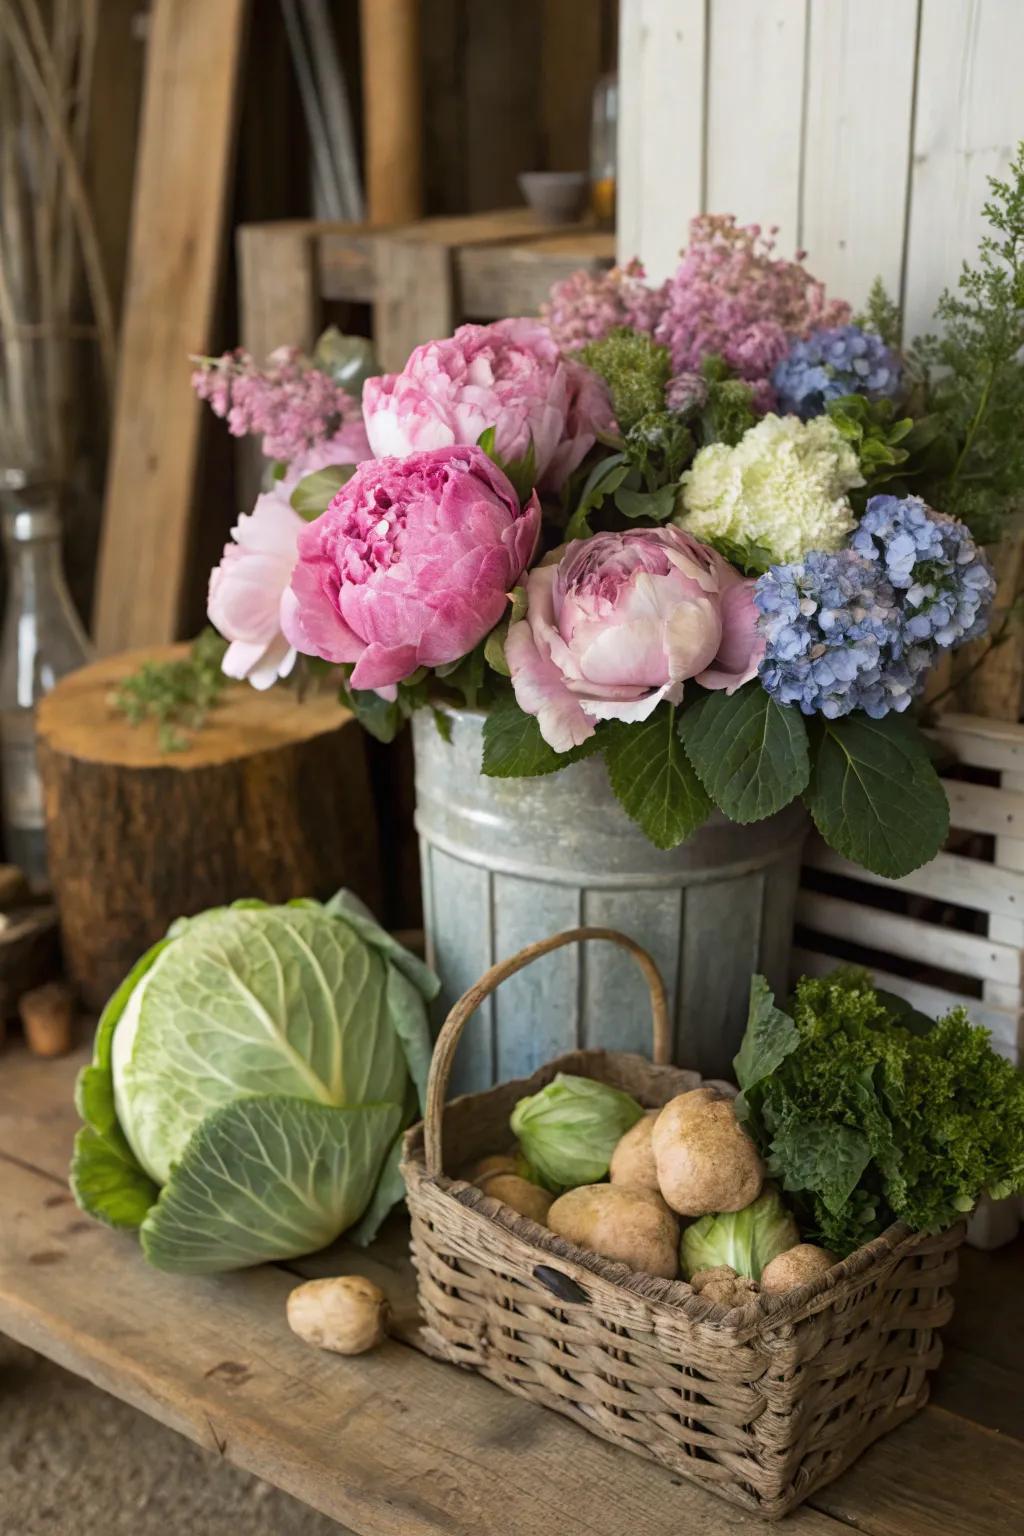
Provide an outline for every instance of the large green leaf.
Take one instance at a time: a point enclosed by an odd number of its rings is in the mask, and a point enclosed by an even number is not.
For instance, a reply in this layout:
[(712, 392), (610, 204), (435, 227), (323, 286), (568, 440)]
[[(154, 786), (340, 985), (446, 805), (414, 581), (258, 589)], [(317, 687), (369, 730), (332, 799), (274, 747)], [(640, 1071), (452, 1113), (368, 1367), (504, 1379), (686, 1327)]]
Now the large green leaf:
[(602, 733), (603, 748), (612, 789), (629, 816), (639, 824), (651, 842), (660, 849), (670, 849), (686, 839), (706, 820), (713, 806), (685, 754), (676, 727), (676, 709), (662, 702), (645, 723), (608, 722)]
[(158, 1186), (140, 1167), (117, 1126), (105, 1136), (89, 1126), (83, 1126), (76, 1135), (70, 1173), (70, 1185), (78, 1205), (90, 1215), (116, 1228), (138, 1228), (159, 1194)]
[(775, 1005), (774, 996), (764, 976), (756, 974), (751, 979), (749, 1010), (745, 1034), (733, 1063), (737, 1083), (744, 1092), (772, 1074), (786, 1057), (796, 1049), (801, 1038), (795, 1021)]
[(681, 715), (678, 729), (688, 757), (712, 800), (734, 821), (743, 824), (762, 820), (787, 806), (807, 785), (810, 767), (806, 729), (799, 711), (776, 703), (756, 679), (730, 696), (723, 692), (709, 692)]
[(362, 1215), (402, 1116), (399, 1104), (367, 1104), (345, 1109), (279, 1095), (234, 1101), (213, 1112), (191, 1135), (181, 1160), (142, 1225), (140, 1236), (146, 1258), (158, 1268), (185, 1273), (211, 1273), (312, 1252), (331, 1242)]
[(892, 713), (877, 721), (856, 713), (834, 721), (818, 720), (813, 736), (812, 774), (804, 796), (818, 830), (829, 845), (845, 857), (887, 878), (900, 878), (930, 860), (940, 850), (949, 830), (949, 810), (946, 794), (932, 764), (925, 742), (913, 722)]
[(582, 745), (564, 753), (558, 753), (545, 742), (536, 718), (521, 711), (513, 695), (509, 693), (498, 697), (488, 710), (483, 733), (484, 742), (482, 771), (485, 775), (497, 777), (532, 777), (554, 772), (599, 750), (601, 733), (597, 733)]

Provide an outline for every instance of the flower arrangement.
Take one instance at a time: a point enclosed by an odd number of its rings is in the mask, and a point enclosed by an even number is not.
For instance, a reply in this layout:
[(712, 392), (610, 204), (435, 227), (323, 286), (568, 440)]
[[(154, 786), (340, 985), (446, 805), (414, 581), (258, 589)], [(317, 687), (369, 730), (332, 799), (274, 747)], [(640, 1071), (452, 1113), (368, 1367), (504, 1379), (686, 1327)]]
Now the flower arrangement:
[(898, 316), (878, 285), (859, 319), (796, 259), (781, 260), (759, 230), (726, 217), (697, 218), (677, 273), (658, 290), (647, 286), (638, 262), (599, 277), (580, 274), (557, 286), (543, 317), (467, 326), (416, 349), (401, 372), (365, 383), (361, 433), (352, 396), (294, 354), (279, 354), (263, 372), (241, 355), (202, 368), (196, 386), (234, 431), (255, 431), (284, 463), (211, 577), (210, 616), (229, 643), (225, 669), (264, 687), (303, 653), (343, 668), (343, 695), (374, 735), (389, 740), (412, 710), (455, 704), (487, 707), (482, 772), (504, 777), (543, 775), (600, 752), (615, 795), (660, 849), (686, 840), (716, 808), (739, 824), (765, 819), (801, 796), (827, 843), (882, 876), (899, 877), (931, 858), (945, 840), (949, 808), (912, 709), (939, 657), (987, 630), (996, 584), (980, 542), (1008, 511), (1023, 469), (1017, 422), (1024, 399), (1024, 147), (986, 211), (997, 232), (938, 309), (946, 333), (900, 350)]

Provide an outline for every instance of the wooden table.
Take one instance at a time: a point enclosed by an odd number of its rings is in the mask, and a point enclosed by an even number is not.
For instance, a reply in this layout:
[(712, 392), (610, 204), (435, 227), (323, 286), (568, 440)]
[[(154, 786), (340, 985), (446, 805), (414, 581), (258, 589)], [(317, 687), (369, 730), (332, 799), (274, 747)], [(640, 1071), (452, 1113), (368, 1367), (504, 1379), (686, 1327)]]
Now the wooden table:
[[(64, 1180), (76, 1119), (71, 1100), (73, 1077), (85, 1055), (43, 1063), (10, 1046), (0, 1057), (0, 1330), (366, 1536), (732, 1536), (760, 1536), (774, 1528), (661, 1469), (597, 1440), (564, 1419), (419, 1354), (415, 1347), (416, 1311), (403, 1222), (396, 1219), (368, 1254), (343, 1246), (312, 1260), (204, 1280), (161, 1275), (144, 1264), (131, 1237), (107, 1231), (77, 1212)], [(857, 1465), (788, 1519), (783, 1529), (806, 1536), (997, 1536), (1024, 1531), (1024, 1308), (1024, 1243), (990, 1255), (965, 1250), (958, 1306), (931, 1406), (869, 1450)], [(398, 1336), (368, 1356), (349, 1361), (312, 1350), (290, 1335), (283, 1302), (297, 1275), (364, 1272), (384, 1286), (395, 1310)]]

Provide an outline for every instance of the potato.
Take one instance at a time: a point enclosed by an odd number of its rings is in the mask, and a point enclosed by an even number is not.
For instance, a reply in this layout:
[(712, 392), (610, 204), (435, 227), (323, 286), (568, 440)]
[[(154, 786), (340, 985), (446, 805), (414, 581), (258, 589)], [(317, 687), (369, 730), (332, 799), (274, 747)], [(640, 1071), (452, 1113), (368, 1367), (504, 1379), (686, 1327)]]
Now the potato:
[(660, 1191), (669, 1206), (679, 1214), (695, 1217), (742, 1210), (760, 1195), (765, 1169), (753, 1143), (740, 1126), (731, 1103), (705, 1087), (678, 1096), (663, 1108), (653, 1125), (652, 1144)]
[(312, 1280), (292, 1289), (287, 1299), (287, 1320), (293, 1331), (306, 1342), (345, 1355), (357, 1355), (372, 1349), (385, 1338), (389, 1308), (385, 1295), (376, 1284), (361, 1276), (353, 1275)]
[(678, 1272), (679, 1224), (660, 1196), (649, 1190), (612, 1184), (596, 1184), (579, 1187), (564, 1194), (551, 1205), (547, 1223), (551, 1231), (577, 1244), (643, 1273), (673, 1280)]
[(835, 1254), (816, 1245), (801, 1243), (779, 1254), (763, 1268), (760, 1284), (763, 1291), (773, 1293), (784, 1292), (805, 1284), (822, 1276), (838, 1262)]
[(657, 1173), (651, 1141), (651, 1135), (654, 1123), (660, 1111), (656, 1109), (649, 1111), (624, 1134), (617, 1144), (611, 1158), (609, 1175), (611, 1184), (649, 1189), (660, 1194), (657, 1178)]
[(492, 1154), (479, 1159), (467, 1167), (460, 1176), (468, 1182), (478, 1184), (483, 1180), (498, 1174), (514, 1174), (518, 1172), (516, 1155), (512, 1154)]
[(745, 1276), (740, 1275), (727, 1264), (696, 1272), (691, 1279), (690, 1283), (694, 1291), (705, 1298), (728, 1307), (743, 1305), (752, 1300), (758, 1292), (757, 1283)]
[(503, 1202), (519, 1213), (543, 1225), (547, 1224), (549, 1210), (554, 1199), (553, 1195), (539, 1186), (513, 1173), (498, 1172), (479, 1180), (478, 1185), (484, 1193)]

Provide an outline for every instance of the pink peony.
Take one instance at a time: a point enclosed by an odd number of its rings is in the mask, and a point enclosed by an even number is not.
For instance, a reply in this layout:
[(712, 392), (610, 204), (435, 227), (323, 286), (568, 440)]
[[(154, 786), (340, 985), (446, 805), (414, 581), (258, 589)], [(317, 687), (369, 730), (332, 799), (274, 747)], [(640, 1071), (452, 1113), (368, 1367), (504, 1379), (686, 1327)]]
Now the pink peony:
[(236, 679), (248, 678), (254, 687), (263, 690), (291, 671), (296, 654), (281, 630), (281, 607), (297, 556), (298, 535), (306, 524), (290, 505), (288, 494), (279, 482), (271, 491), (259, 496), (251, 514), (241, 514), (218, 566), (210, 574), (207, 617), (229, 644), (223, 663), (223, 672)]
[(527, 618), (510, 626), (505, 651), (517, 700), (523, 711), (537, 717), (543, 737), (554, 750), (564, 752), (593, 736), (596, 720), (643, 721), (663, 699), (677, 704), (690, 677), (706, 688), (733, 691), (754, 675), (764, 650), (756, 631), (752, 580), (745, 580), (713, 550), (674, 526), (598, 534), (567, 546), (558, 563), (539, 566), (527, 578)]
[(363, 411), (370, 445), (376, 455), (398, 455), (460, 444), (476, 444), (487, 428), (495, 428), (495, 450), (503, 460), (514, 461), (525, 457), (532, 439), (536, 462), (536, 483), (557, 491), (595, 443), (598, 430), (613, 430), (615, 425), (605, 384), (593, 372), (563, 358), (547, 327), (537, 320), (523, 318), (460, 327), (452, 337), (415, 348), (402, 372), (367, 381), (363, 395)]
[(470, 651), (504, 615), (508, 594), (531, 559), (540, 527), (540, 507), (535, 494), (523, 508), (509, 481), (480, 448), (464, 446), (367, 461), (341, 489), (322, 516), (304, 527), (299, 538), (299, 557), (283, 612), (285, 634), (300, 651), (337, 663), (355, 663), (351, 685), (393, 696), (394, 686), (422, 666), (431, 667), (456, 661)]

